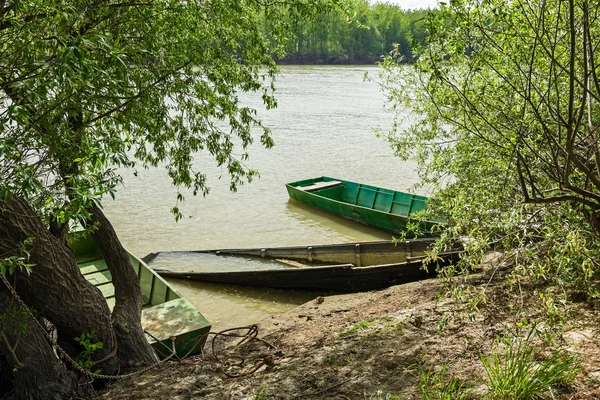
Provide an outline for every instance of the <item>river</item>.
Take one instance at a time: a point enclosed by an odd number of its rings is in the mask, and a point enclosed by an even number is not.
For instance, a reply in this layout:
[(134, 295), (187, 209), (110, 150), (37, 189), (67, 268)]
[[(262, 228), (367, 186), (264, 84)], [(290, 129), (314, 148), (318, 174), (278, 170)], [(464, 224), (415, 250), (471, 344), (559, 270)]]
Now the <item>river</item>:
[[(172, 187), (165, 171), (159, 168), (124, 172), (124, 185), (118, 189), (116, 201), (106, 202), (105, 209), (121, 240), (131, 252), (141, 257), (151, 252), (170, 250), (186, 250), (336, 243), (358, 241), (390, 239), (391, 235), (290, 202), (284, 186), (286, 182), (324, 175), (406, 191), (411, 190), (418, 180), (414, 164), (399, 160), (385, 141), (375, 135), (373, 128), (390, 129), (394, 115), (384, 108), (384, 97), (375, 82), (362, 80), (366, 71), (375, 78), (378, 68), (369, 66), (330, 67), (298, 66), (283, 66), (277, 84), (278, 109), (258, 111), (264, 124), (272, 129), (275, 145), (270, 151), (253, 144), (247, 165), (259, 170), (261, 177), (250, 184), (241, 186), (236, 193), (229, 192), (229, 176), (205, 155), (199, 155), (195, 161), (199, 169), (207, 172), (210, 194), (205, 197), (188, 195), (181, 207), (184, 217), (177, 223), (168, 210), (175, 204), (176, 189)], [(315, 297), (318, 293), (310, 293), (240, 288), (172, 280), (174, 287), (194, 304), (213, 324), (213, 330), (253, 323), (270, 314), (280, 313)], [(193, 269), (182, 256), (179, 269)], [(248, 101), (258, 108), (261, 104), (249, 97)]]

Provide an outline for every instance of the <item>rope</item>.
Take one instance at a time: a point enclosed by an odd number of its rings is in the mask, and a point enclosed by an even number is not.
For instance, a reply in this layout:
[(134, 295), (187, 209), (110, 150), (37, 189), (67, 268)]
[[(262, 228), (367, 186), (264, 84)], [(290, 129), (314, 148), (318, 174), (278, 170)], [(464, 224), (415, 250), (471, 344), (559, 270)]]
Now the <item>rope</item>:
[[(173, 351), (172, 350), (160, 340), (153, 335), (151, 333), (144, 329), (144, 333), (146, 334), (156, 342), (166, 349), (169, 353), (168, 354)], [(165, 357), (167, 356), (161, 351), (155, 348), (156, 351), (160, 353), (160, 356)], [(178, 357), (177, 357), (178, 359), (180, 358)]]
[[(30, 309), (20, 297), (16, 291), (6, 278), (4, 274), (0, 273), (0, 278), (13, 296), (30, 317), (41, 329), (49, 343), (56, 349), (62, 358), (66, 359), (73, 368), (83, 375), (92, 379), (101, 379), (116, 380), (123, 379), (138, 375), (148, 371), (168, 361), (176, 355), (175, 344), (175, 338), (170, 338), (172, 345), (171, 353), (168, 357), (142, 369), (126, 374), (115, 375), (95, 374), (88, 371), (83, 368), (52, 338), (51, 334), (47, 331), (33, 314)], [(107, 359), (106, 356), (103, 360)]]
[[(264, 365), (273, 366), (276, 358), (277, 358), (274, 351), (276, 348), (273, 344), (263, 339), (257, 337), (258, 333), (258, 326), (256, 325), (247, 326), (227, 329), (216, 333), (210, 332), (208, 333), (214, 335), (212, 341), (212, 350), (213, 356), (218, 362), (223, 363), (217, 355), (215, 348), (215, 341), (220, 336), (243, 338), (233, 347), (238, 348), (245, 343), (255, 340), (265, 344), (272, 352), (261, 358), (261, 361), (249, 370), (245, 372), (234, 374), (224, 371), (225, 375), (231, 378), (236, 378), (253, 374), (255, 372)], [(236, 330), (247, 330), (247, 332), (243, 335), (231, 333), (226, 333)], [(245, 358), (240, 355), (236, 356), (241, 359), (240, 366), (245, 363)]]

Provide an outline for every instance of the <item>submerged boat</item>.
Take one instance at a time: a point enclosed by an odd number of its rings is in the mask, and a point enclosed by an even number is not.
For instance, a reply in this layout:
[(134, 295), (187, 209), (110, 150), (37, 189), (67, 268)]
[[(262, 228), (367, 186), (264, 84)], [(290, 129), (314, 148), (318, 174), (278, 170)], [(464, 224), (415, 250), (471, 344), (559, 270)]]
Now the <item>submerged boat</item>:
[[(433, 243), (435, 239), (423, 238), (405, 241), (379, 241), (303, 246), (288, 246), (240, 249), (227, 249), (184, 251), (167, 251), (151, 253), (142, 258), (143, 262), (150, 263), (160, 255), (175, 255), (212, 254), (218, 256), (244, 256), (269, 260), (290, 260), (299, 261), (306, 264), (354, 264), (359, 267), (364, 266), (403, 262), (412, 257), (423, 256), (427, 248)], [(452, 250), (459, 250), (462, 248), (458, 242)]]
[[(170, 338), (175, 338), (174, 343), (177, 356), (183, 356), (199, 352), (205, 341), (211, 325), (195, 307), (178, 293), (162, 278), (151, 269), (142, 261), (129, 253), (131, 263), (139, 279), (142, 296), (143, 307), (142, 312), (142, 326), (146, 332), (150, 333), (148, 340), (155, 350), (158, 356), (162, 358), (169, 355), (173, 346)], [(111, 310), (115, 306), (114, 290), (111, 275), (105, 262), (96, 245), (89, 235), (83, 231), (70, 233), (69, 243), (74, 252), (78, 266), (86, 279), (101, 291)]]
[[(389, 241), (309, 246), (301, 246), (266, 248), (162, 252), (149, 254), (144, 258), (156, 272), (165, 277), (195, 280), (216, 283), (287, 289), (316, 290), (346, 292), (373, 290), (427, 278), (435, 274), (436, 267), (442, 267), (451, 263), (457, 259), (462, 247), (458, 244), (446, 253), (440, 254), (437, 260), (425, 266), (423, 262), (425, 258), (425, 250), (432, 243), (432, 239), (419, 239), (395, 243)], [(186, 257), (188, 263), (197, 263), (199, 267), (192, 271), (166, 269), (160, 266), (161, 257)], [(231, 270), (202, 270), (203, 265), (215, 263), (215, 258), (219, 258), (223, 264), (233, 265), (237, 262), (242, 268)], [(238, 259), (243, 259), (245, 263), (240, 265)]]
[(323, 176), (289, 183), (286, 186), (290, 198), (339, 216), (347, 218), (367, 225), (394, 233), (398, 233), (406, 230), (408, 221), (419, 222), (422, 233), (418, 236), (433, 236), (432, 229), (442, 221), (422, 220), (414, 217), (414, 214), (426, 208), (427, 197), (377, 187)]

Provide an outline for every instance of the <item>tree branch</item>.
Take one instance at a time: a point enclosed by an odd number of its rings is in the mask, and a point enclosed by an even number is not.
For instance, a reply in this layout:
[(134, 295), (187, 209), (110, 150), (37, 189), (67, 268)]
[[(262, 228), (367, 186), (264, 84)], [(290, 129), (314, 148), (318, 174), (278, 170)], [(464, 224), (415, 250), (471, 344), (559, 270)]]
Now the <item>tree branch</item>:
[(20, 368), (24, 367), (24, 366), (18, 358), (15, 353), (14, 350), (4, 332), (0, 332), (0, 337), (3, 341), (5, 345), (6, 349), (5, 350), (10, 354), (6, 354), (12, 359), (14, 365), (18, 368)]
[(154, 2), (122, 2), (124, 3), (111, 4), (107, 6), (111, 8), (116, 8), (144, 6), (154, 6)]
[(525, 203), (530, 204), (538, 204), (559, 203), (563, 202), (570, 201), (585, 205), (593, 209), (593, 210), (597, 210), (600, 206), (600, 204), (572, 195), (561, 195), (557, 196), (543, 198), (530, 198), (527, 200), (525, 200)]

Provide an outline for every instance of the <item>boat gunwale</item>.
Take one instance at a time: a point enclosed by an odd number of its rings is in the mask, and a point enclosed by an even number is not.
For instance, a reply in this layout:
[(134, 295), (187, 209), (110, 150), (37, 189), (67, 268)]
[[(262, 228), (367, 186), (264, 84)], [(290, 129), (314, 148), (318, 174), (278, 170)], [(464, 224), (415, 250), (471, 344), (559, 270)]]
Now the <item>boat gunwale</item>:
[[(179, 311), (173, 313), (166, 311), (170, 315), (175, 316), (165, 325), (168, 332), (157, 331), (145, 336), (159, 358), (167, 357), (158, 348), (166, 346), (170, 349), (174, 345), (179, 356), (198, 352), (201, 346), (190, 347), (190, 338), (197, 338), (201, 341), (206, 341), (206, 335), (210, 330), (212, 325), (201, 312), (163, 277), (151, 268), (146, 262), (129, 251), (125, 249), (134, 272), (137, 276), (138, 283), (142, 297), (142, 327), (146, 332), (153, 323), (152, 317), (146, 318), (148, 313), (161, 312), (167, 306), (173, 307), (176, 303)], [(82, 230), (71, 232), (69, 237), (72, 242), (68, 245), (73, 250), (79, 271), (91, 285), (100, 290), (108, 305), (115, 301), (115, 289), (111, 273), (105, 258), (98, 249), (96, 244), (87, 231)], [(101, 273), (108, 280), (100, 283), (95, 283), (89, 280), (88, 276), (96, 274)], [(98, 268), (94, 271), (83, 273), (82, 269), (91, 266), (97, 266), (101, 261), (103, 268)], [(151, 278), (144, 283), (142, 275), (144, 269)], [(182, 318), (179, 314), (182, 308), (188, 314)], [(112, 285), (112, 290), (102, 291), (101, 287), (108, 288)], [(107, 297), (105, 292), (112, 292)], [(175, 337), (174, 343), (169, 339)], [(158, 298), (153, 297), (156, 292)], [(164, 288), (164, 296), (161, 294)], [(159, 321), (163, 321), (163, 315)]]
[(212, 249), (200, 250), (169, 250), (153, 252), (141, 258), (145, 263), (152, 262), (159, 254), (184, 254), (188, 253), (209, 254), (228, 253), (224, 255), (238, 255), (234, 253), (251, 252), (259, 252), (263, 250), (269, 251), (272, 250), (307, 250), (309, 247), (315, 250), (331, 247), (338, 246), (350, 249), (354, 249), (358, 245), (362, 246), (383, 245), (390, 245), (411, 244), (416, 242), (425, 243), (430, 245), (434, 244), (436, 239), (424, 237), (399, 241), (387, 240), (375, 241), (340, 243), (330, 244), (308, 245), (278, 246), (274, 247), (235, 248)]

